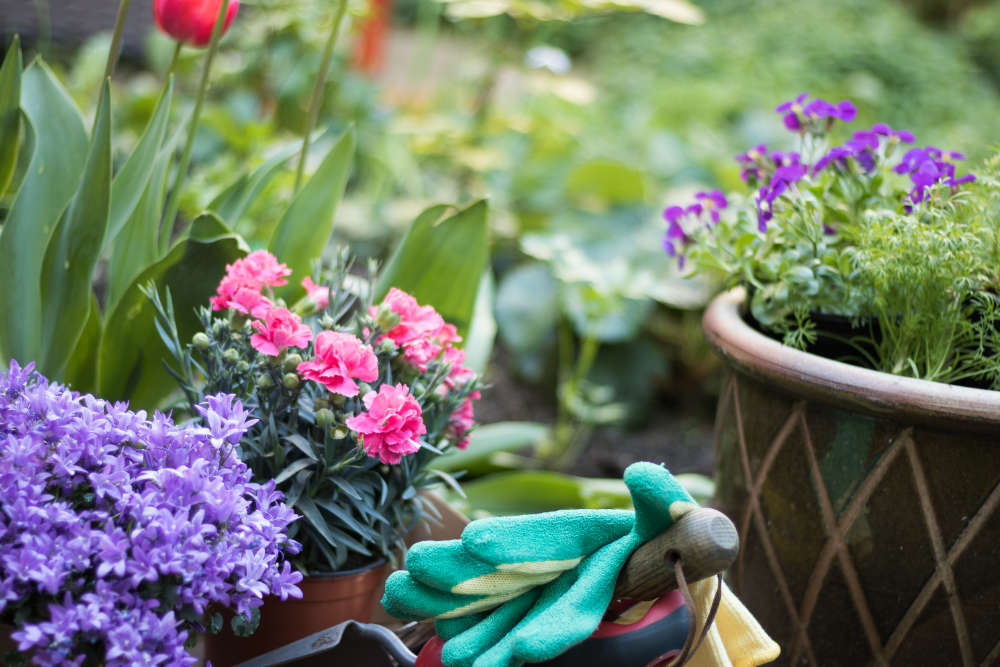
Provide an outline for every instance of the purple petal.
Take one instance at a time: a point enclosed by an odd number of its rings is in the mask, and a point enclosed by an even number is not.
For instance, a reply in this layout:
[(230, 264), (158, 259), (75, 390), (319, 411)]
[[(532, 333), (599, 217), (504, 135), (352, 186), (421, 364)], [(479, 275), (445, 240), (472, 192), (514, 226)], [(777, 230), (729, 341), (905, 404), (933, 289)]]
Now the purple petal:
[(842, 100), (837, 106), (836, 116), (842, 121), (846, 123), (852, 122), (856, 118), (857, 110), (855, 106), (848, 100)]

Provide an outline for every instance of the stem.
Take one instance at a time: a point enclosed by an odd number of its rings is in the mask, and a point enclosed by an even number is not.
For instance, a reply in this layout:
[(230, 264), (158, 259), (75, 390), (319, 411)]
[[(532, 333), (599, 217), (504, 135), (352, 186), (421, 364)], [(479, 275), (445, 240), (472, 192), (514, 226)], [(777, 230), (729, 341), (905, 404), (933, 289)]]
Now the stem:
[(126, 17), (128, 13), (131, 0), (121, 0), (119, 6), (116, 19), (112, 40), (109, 51), (104, 76), (105, 80), (113, 75), (118, 58), (124, 31)]
[(338, 0), (333, 21), (333, 25), (325, 46), (320, 68), (313, 89), (309, 104), (307, 122), (304, 133), (303, 142), (296, 171), (294, 187), (294, 192), (298, 192), (302, 182), (310, 141), (310, 137), (317, 120), (322, 101), (322, 92), (324, 87), (341, 23), (347, 7), (347, 0)]
[(206, 57), (195, 105), (190, 124), (184, 150), (177, 168), (177, 173), (167, 206), (160, 240), (162, 245), (168, 243), (172, 233), (173, 224), (178, 212), (180, 195), (183, 183), (189, 163), (194, 140), (202, 108), (206, 94), (212, 66), (219, 44), (230, 0), (222, 0), (217, 18), (214, 25), (208, 52)]
[(175, 69), (177, 65), (181, 51), (183, 47), (183, 42), (177, 40), (175, 47), (167, 72), (168, 80), (170, 75), (175, 73)]

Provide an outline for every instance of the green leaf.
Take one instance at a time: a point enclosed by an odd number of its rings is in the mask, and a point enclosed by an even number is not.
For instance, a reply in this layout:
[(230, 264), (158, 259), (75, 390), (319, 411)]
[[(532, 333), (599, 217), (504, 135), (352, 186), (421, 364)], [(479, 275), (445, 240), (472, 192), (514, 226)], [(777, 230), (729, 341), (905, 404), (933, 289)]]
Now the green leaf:
[(287, 264), (294, 271), (288, 279), (289, 284), (279, 291), (287, 294), (301, 289), (299, 285), (303, 277), (311, 275), (313, 262), (320, 257), (327, 244), (333, 228), (335, 212), (343, 194), (353, 158), (355, 147), (354, 129), (349, 129), (330, 150), (317, 170), (296, 196), (278, 224), (270, 240), (268, 248), (280, 262)]
[(584, 201), (595, 200), (606, 206), (642, 202), (645, 196), (644, 172), (624, 164), (609, 160), (594, 160), (578, 166), (569, 176), (567, 184), (568, 193), (573, 197)]
[(26, 173), (0, 235), (0, 311), (6, 315), (0, 319), (0, 357), (17, 359), (24, 363), (38, 359), (43, 338), (41, 276), (46, 248), (61, 216), (77, 189), (88, 151), (88, 137), (81, 114), (49, 68), (39, 58), (25, 70), (21, 83), (21, 104), (33, 150)]
[(321, 508), (327, 511), (351, 529), (362, 535), (369, 536), (369, 539), (374, 538), (375, 532), (373, 529), (358, 522), (355, 518), (351, 516), (349, 510), (346, 509), (329, 500), (316, 499), (314, 502)]
[(300, 496), (295, 505), (295, 509), (300, 511), (311, 527), (324, 539), (332, 546), (337, 547), (338, 544), (333, 532), (317, 506), (312, 499), (307, 496)]
[(171, 76), (139, 141), (132, 153), (114, 178), (111, 190), (111, 204), (105, 244), (113, 242), (132, 215), (146, 192), (157, 171), (154, 166), (158, 160), (163, 146), (170, 114), (173, 89), (173, 80)]
[(12, 178), (17, 161), (21, 122), (21, 113), (20, 108), (22, 60), (19, 38), (15, 36), (0, 69), (0, 197), (4, 194)]
[(153, 166), (148, 183), (140, 201), (113, 242), (108, 271), (109, 294), (106, 313), (112, 312), (123, 294), (130, 287), (137, 276), (159, 259), (159, 227), (166, 195), (167, 181), (173, 153), (173, 142), (169, 142), (160, 152)]
[(240, 229), (238, 223), (247, 209), (289, 158), (300, 149), (300, 144), (297, 142), (282, 149), (275, 155), (249, 173), (243, 173), (208, 205), (208, 209), (235, 230)]
[(520, 471), (492, 475), (463, 485), (471, 512), (483, 511), (493, 514), (523, 514), (575, 508), (602, 509), (607, 508), (631, 508), (631, 499), (626, 486), (620, 479), (599, 479), (585, 478), (544, 471)]
[(110, 100), (109, 84), (106, 80), (100, 98), (91, 145), (79, 187), (57, 228), (47, 250), (42, 270), (41, 286), (44, 299), (42, 317), (43, 337), (38, 369), (52, 379), (60, 379), (90, 314), (91, 296), (91, 278), (101, 249), (108, 220), (112, 170)]
[(645, 300), (626, 298), (617, 294), (605, 294), (587, 284), (570, 284), (564, 288), (564, 308), (578, 335), (586, 337), (591, 337), (603, 342), (620, 342), (629, 340), (635, 337), (653, 304), (651, 300)]
[(482, 277), (477, 294), (472, 319), (464, 345), (464, 350), (466, 354), (464, 365), (480, 375), (484, 373), (491, 356), (497, 332), (497, 323), (493, 313), (495, 301), (495, 282), (491, 271), (485, 270)]
[(286, 435), (284, 439), (300, 450), (308, 457), (314, 461), (318, 461), (318, 459), (309, 440), (300, 434), (296, 433), (291, 433), (293, 434)]
[(432, 306), (450, 323), (455, 325), (460, 335), (465, 336), (472, 319), (481, 278), (488, 260), (488, 208), (484, 199), (445, 218), (450, 206), (436, 205), (421, 213), (412, 224), (403, 240), (382, 272), (376, 286), (376, 299), (382, 298), (391, 287), (396, 287), (414, 296), (419, 303)]
[(130, 399), (134, 408), (155, 408), (177, 385), (162, 366), (168, 352), (156, 333), (154, 308), (139, 287), (153, 281), (160, 293), (169, 288), (175, 305), (177, 325), (181, 340), (188, 340), (200, 328), (195, 308), (207, 304), (225, 270), (225, 266), (247, 253), (245, 241), (233, 234), (215, 215), (203, 214), (193, 222), (189, 239), (178, 240), (163, 258), (138, 276), (106, 319), (107, 323), (98, 354), (98, 384), (100, 396), (112, 400)]
[(306, 458), (308, 459), (300, 459), (292, 463), (283, 469), (274, 479), (276, 484), (280, 484), (302, 470), (315, 464), (316, 460)]
[(501, 280), (497, 295), (495, 309), (500, 338), (513, 353), (519, 372), (530, 378), (539, 379), (543, 376), (555, 339), (556, 328), (561, 315), (560, 284), (546, 264), (534, 262), (521, 265), (508, 272)]
[(91, 293), (89, 314), (63, 375), (63, 380), (67, 386), (82, 393), (93, 393), (97, 391), (96, 380), (96, 363), (99, 344), (102, 333), (101, 314), (95, 294)]
[(534, 422), (499, 422), (478, 427), (470, 435), (469, 444), (465, 450), (454, 450), (434, 460), (434, 467), (443, 471), (469, 470), (481, 466), (496, 453), (516, 450), (536, 445), (548, 436), (549, 429), (547, 425)]

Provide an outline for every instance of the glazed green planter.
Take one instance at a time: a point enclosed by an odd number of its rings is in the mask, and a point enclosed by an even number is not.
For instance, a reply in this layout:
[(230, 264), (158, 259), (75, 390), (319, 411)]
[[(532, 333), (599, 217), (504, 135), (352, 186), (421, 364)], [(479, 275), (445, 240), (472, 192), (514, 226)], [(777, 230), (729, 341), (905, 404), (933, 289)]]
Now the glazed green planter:
[(778, 664), (822, 666), (851, 665), (959, 665), (971, 667), (1000, 663), (1000, 393), (898, 377), (856, 367), (788, 348), (754, 330), (741, 319), (742, 289), (718, 297), (704, 314), (704, 330), (728, 368), (717, 411), (715, 431), (716, 503), (735, 523), (741, 536), (741, 551), (729, 577), (732, 587), (783, 649)]

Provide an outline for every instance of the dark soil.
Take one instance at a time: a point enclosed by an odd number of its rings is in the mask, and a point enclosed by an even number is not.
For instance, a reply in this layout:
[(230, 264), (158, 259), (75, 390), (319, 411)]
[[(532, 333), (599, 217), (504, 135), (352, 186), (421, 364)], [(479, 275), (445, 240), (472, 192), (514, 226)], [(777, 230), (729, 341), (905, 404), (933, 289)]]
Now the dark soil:
[[(645, 420), (633, 427), (602, 427), (593, 430), (580, 456), (567, 471), (573, 474), (598, 477), (620, 477), (627, 466), (635, 461), (651, 461), (665, 464), (674, 474), (691, 472), (712, 475), (712, 448), (716, 378), (688, 378), (681, 369), (669, 381), (658, 387)], [(514, 375), (506, 361), (507, 354), (498, 342), (486, 377), (488, 386), (476, 408), (477, 421), (482, 424), (504, 421), (531, 421), (553, 424), (556, 418), (555, 389), (527, 383)]]

